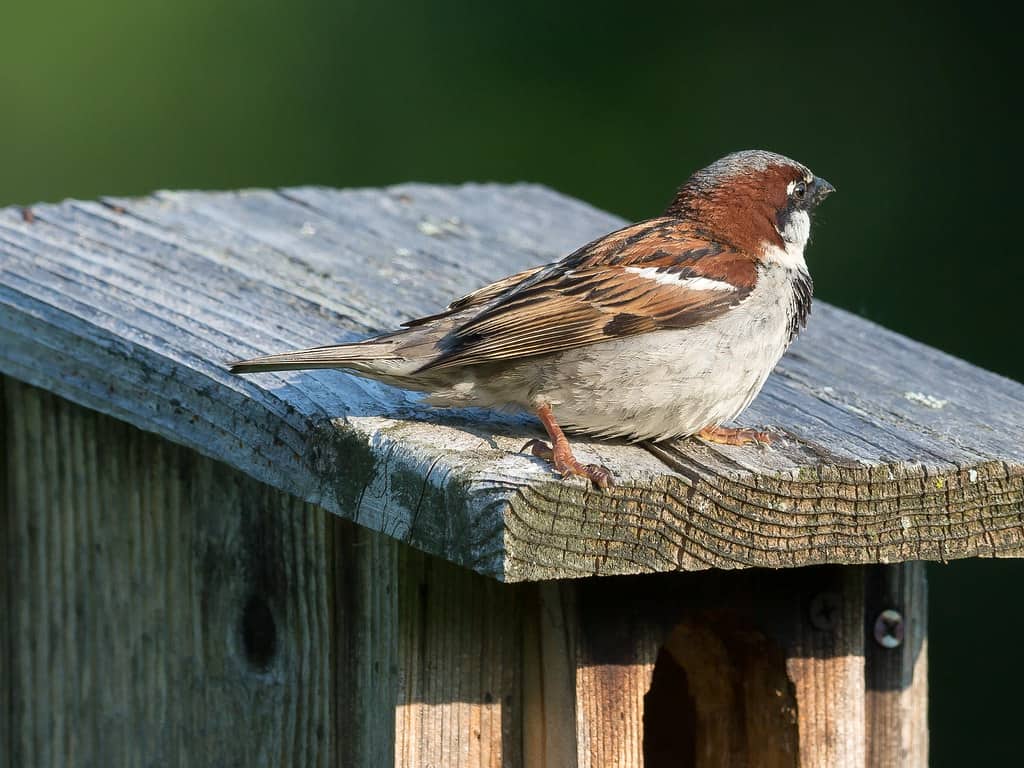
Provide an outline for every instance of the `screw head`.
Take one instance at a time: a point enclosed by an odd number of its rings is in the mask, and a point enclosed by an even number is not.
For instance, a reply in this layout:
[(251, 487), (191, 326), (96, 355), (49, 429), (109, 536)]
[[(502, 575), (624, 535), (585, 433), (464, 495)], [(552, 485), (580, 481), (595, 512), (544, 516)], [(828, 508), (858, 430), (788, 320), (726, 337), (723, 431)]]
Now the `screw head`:
[(812, 599), (809, 606), (809, 618), (811, 623), (816, 629), (828, 631), (834, 629), (838, 626), (841, 615), (841, 600), (840, 595), (834, 592), (821, 592)]
[(886, 609), (881, 611), (875, 621), (873, 634), (876, 641), (882, 648), (893, 649), (898, 647), (903, 643), (905, 630), (904, 620), (901, 613), (894, 609)]

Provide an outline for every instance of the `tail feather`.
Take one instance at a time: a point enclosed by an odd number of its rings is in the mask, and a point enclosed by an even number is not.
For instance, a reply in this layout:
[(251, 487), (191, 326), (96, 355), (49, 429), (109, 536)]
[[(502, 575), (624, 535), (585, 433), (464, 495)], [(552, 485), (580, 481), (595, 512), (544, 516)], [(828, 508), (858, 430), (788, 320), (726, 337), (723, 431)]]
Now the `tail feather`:
[(374, 361), (399, 360), (403, 357), (396, 353), (394, 343), (373, 341), (341, 345), (327, 346), (287, 352), (234, 362), (229, 365), (230, 372), (236, 374), (247, 373), (329, 368), (361, 368), (366, 363)]
[(440, 353), (439, 341), (462, 318), (458, 313), (411, 328), (402, 329), (354, 343), (325, 346), (286, 352), (230, 363), (230, 373), (247, 373), (332, 368), (342, 368), (386, 382), (415, 388), (416, 371), (426, 365)]

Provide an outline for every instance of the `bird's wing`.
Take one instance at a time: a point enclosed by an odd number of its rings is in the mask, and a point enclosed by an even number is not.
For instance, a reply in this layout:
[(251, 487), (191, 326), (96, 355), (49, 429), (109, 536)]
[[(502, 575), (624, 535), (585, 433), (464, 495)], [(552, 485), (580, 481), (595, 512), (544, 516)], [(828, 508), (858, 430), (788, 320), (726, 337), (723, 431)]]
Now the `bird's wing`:
[(402, 323), (403, 327), (411, 328), (421, 326), (471, 308), (481, 306), (499, 297), (544, 269), (545, 265), (525, 270), (497, 281), (474, 291), (450, 303), (444, 311), (431, 315), (418, 318)]
[(754, 260), (733, 248), (710, 240), (675, 218), (661, 218), (633, 225), (596, 240), (554, 265), (515, 276), (470, 295), (460, 309), (474, 305), (473, 296), (480, 295), (485, 306), (438, 341), (442, 353), (422, 367), (420, 371), (538, 355), (666, 328), (683, 328), (709, 321), (745, 299), (753, 287), (758, 273)]

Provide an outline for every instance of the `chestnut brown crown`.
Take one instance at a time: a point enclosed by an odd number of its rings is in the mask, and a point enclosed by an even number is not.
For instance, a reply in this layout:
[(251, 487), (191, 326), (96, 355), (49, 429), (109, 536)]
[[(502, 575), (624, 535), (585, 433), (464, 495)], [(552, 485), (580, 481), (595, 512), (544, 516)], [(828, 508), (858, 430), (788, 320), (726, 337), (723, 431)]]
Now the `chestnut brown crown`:
[(680, 188), (665, 215), (685, 218), (710, 236), (751, 252), (759, 250), (761, 244), (767, 242), (780, 247), (784, 245), (781, 234), (786, 228), (785, 224), (796, 211), (803, 211), (810, 215), (823, 199), (835, 190), (825, 179), (816, 176), (805, 166), (785, 156), (761, 150), (747, 150), (731, 154), (694, 173)]

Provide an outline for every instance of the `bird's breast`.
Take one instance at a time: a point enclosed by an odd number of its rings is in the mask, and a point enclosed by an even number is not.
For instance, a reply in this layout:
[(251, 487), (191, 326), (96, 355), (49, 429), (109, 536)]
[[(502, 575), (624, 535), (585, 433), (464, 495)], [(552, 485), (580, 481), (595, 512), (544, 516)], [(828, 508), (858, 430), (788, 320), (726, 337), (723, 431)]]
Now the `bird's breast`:
[(713, 321), (689, 328), (663, 330), (596, 344), (560, 353), (538, 368), (536, 398), (550, 401), (558, 418), (576, 430), (602, 436), (617, 436), (638, 439), (659, 439), (692, 434), (705, 427), (732, 420), (750, 404), (791, 341), (804, 292), (810, 293), (799, 284), (807, 275), (778, 267), (765, 270), (751, 294), (741, 303)]

